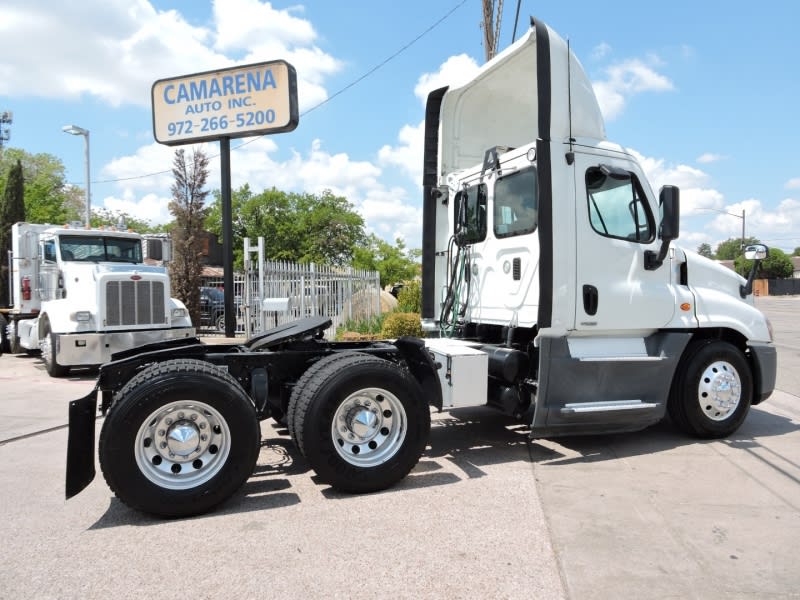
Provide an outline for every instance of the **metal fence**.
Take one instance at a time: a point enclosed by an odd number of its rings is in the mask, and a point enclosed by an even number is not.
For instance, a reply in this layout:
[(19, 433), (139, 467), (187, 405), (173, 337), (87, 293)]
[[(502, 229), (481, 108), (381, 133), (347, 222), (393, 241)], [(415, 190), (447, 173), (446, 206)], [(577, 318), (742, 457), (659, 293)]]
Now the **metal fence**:
[[(332, 320), (332, 325), (324, 334), (329, 339), (333, 338), (338, 327), (349, 320), (369, 319), (380, 314), (380, 278), (377, 272), (354, 269), (350, 267), (338, 267), (282, 261), (268, 261), (263, 259), (263, 240), (259, 239), (258, 247), (250, 247), (249, 240), (245, 240), (245, 273), (234, 273), (234, 296), (237, 315), (236, 336), (249, 337), (300, 318), (312, 316), (326, 316)], [(222, 281), (210, 280), (203, 285), (222, 287)], [(200, 330), (202, 334), (219, 332)], [(251, 258), (252, 253), (257, 253), (257, 257)]]

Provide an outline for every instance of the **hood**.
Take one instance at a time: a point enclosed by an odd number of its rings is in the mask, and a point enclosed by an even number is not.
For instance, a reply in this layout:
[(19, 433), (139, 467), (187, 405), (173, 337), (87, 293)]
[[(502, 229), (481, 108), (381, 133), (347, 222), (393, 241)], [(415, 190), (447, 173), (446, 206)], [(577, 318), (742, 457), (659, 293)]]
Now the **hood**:
[(743, 299), (740, 294), (740, 287), (746, 283), (745, 279), (729, 268), (689, 250), (680, 249), (685, 255), (687, 271), (687, 283), (695, 299), (695, 316), (700, 327), (723, 327), (738, 331), (750, 341), (770, 342), (771, 338), (766, 318), (754, 305), (752, 294)]
[[(718, 262), (703, 256), (693, 251), (681, 248), (681, 251), (685, 254), (690, 282), (690, 286), (698, 286), (734, 296), (742, 301), (739, 291), (740, 286), (745, 284), (746, 280), (734, 271)], [(748, 301), (752, 304), (752, 297), (748, 297)]]

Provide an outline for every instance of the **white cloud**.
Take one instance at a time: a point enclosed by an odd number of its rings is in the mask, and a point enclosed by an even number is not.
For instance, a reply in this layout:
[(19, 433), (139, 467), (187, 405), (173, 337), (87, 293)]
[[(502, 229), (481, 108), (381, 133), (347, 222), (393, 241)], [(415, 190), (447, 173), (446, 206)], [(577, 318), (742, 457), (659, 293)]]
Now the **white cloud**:
[(667, 165), (664, 159), (658, 159), (644, 156), (634, 150), (630, 150), (642, 166), (648, 179), (652, 185), (656, 194), (663, 185), (675, 185), (680, 188), (681, 200), (681, 214), (686, 217), (702, 214), (721, 209), (724, 204), (724, 197), (719, 191), (708, 186), (709, 178), (707, 174), (701, 170), (685, 164)]
[(416, 184), (421, 185), (422, 177), (422, 170), (424, 138), (424, 120), (416, 126), (405, 125), (398, 134), (399, 145), (395, 146), (385, 145), (379, 150), (378, 157), (381, 165), (398, 167)]
[[(407, 175), (416, 186), (421, 186), (424, 137), (424, 120), (416, 125), (404, 125), (398, 135), (398, 144), (394, 146), (387, 144), (381, 147), (378, 152), (379, 165), (389, 168), (399, 168), (401, 172)], [(444, 86), (459, 86), (471, 78), (479, 68), (478, 64), (469, 56), (463, 54), (449, 57), (435, 72), (425, 73), (419, 77), (414, 92), (423, 104), (426, 102), (429, 92)]]
[(670, 91), (674, 89), (672, 82), (665, 76), (655, 71), (655, 67), (662, 66), (659, 58), (653, 55), (648, 57), (647, 63), (639, 59), (630, 59), (606, 68), (606, 79), (592, 83), (602, 112), (606, 120), (612, 120), (618, 117), (624, 109), (627, 101), (631, 96), (645, 92), (659, 92)]
[(275, 10), (270, 3), (256, 0), (227, 0), (214, 2), (214, 20), (206, 26), (193, 26), (176, 10), (157, 11), (148, 0), (85, 0), (75, 4), (54, 1), (6, 0), (0, 25), (3, 64), (0, 68), (0, 95), (19, 95), (63, 99), (91, 95), (113, 106), (126, 104), (150, 106), (150, 86), (157, 79), (230, 66), (241, 61), (258, 62), (278, 57), (288, 59), (297, 69), (301, 110), (328, 98), (324, 86), (325, 78), (341, 68), (341, 63), (314, 45), (317, 35), (309, 21), (291, 15), (292, 9)]
[(612, 52), (612, 48), (607, 42), (603, 42), (593, 48), (590, 55), (593, 60), (600, 60), (606, 57), (606, 56)]
[(716, 154), (712, 153), (704, 153), (695, 160), (701, 164), (708, 164), (716, 162), (723, 160), (727, 158), (725, 155)]
[(454, 87), (462, 85), (472, 77), (477, 71), (480, 68), (473, 58), (465, 54), (460, 54), (449, 58), (440, 66), (439, 70), (433, 73), (425, 73), (419, 78), (414, 91), (415, 95), (424, 103), (426, 102), (428, 93), (443, 86), (449, 86)]
[(787, 181), (784, 185), (785, 189), (800, 189), (800, 177), (796, 178), (793, 178)]
[[(383, 172), (380, 166), (367, 161), (354, 161), (345, 153), (332, 153), (325, 149), (322, 141), (314, 140), (307, 152), (292, 151), (287, 159), (277, 159), (278, 147), (272, 138), (262, 137), (237, 149), (232, 149), (232, 186), (236, 189), (247, 182), (255, 193), (274, 187), (286, 191), (319, 193), (327, 189), (348, 199), (365, 219), (367, 229), (392, 242), (399, 236), (408, 242), (409, 247), (419, 247), (421, 243), (421, 210), (410, 203), (407, 189), (383, 184)], [(120, 181), (117, 185), (119, 191), (102, 200), (106, 208), (121, 211), (156, 224), (171, 221), (167, 207), (173, 178), (170, 172), (175, 149), (153, 143), (139, 148), (133, 155), (116, 158), (101, 169), (104, 177), (121, 178), (162, 171), (167, 172), (156, 176)], [(211, 157), (207, 189), (219, 189), (219, 161), (216, 145), (198, 144)], [(192, 147), (186, 146), (187, 153)]]
[(146, 220), (153, 224), (162, 224), (173, 220), (168, 208), (170, 199), (169, 195), (163, 197), (151, 192), (138, 198), (129, 188), (123, 193), (123, 197), (109, 196), (105, 198), (103, 202), (106, 209), (127, 214), (138, 219)]

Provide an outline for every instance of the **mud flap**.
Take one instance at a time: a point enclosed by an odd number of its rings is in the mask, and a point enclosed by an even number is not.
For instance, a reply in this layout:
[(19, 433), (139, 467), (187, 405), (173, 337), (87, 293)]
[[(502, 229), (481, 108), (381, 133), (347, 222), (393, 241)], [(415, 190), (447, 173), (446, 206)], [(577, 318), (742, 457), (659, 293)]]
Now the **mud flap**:
[(66, 498), (68, 499), (78, 494), (90, 484), (95, 475), (95, 459), (94, 455), (95, 425), (97, 413), (97, 387), (91, 392), (81, 399), (70, 402), (69, 409), (69, 419), (66, 476)]

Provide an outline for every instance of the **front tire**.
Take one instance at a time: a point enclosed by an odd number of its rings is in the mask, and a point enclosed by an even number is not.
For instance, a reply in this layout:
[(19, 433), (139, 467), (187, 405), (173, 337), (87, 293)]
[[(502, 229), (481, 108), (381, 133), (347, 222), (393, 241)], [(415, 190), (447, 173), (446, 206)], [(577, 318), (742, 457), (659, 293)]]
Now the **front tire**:
[(388, 488), (405, 477), (417, 463), (427, 444), (430, 430), (430, 411), (418, 382), (405, 370), (393, 363), (372, 356), (355, 353), (325, 358), (317, 363), (313, 374), (297, 388), (289, 407), (292, 434), (299, 448), (321, 480), (341, 491), (353, 493), (372, 492)]
[(719, 438), (728, 436), (738, 429), (746, 417), (751, 404), (753, 391), (753, 380), (750, 366), (742, 352), (730, 343), (716, 340), (703, 340), (691, 344), (686, 350), (673, 383), (668, 403), (670, 417), (677, 426), (692, 436), (703, 438)]
[(135, 509), (165, 517), (184, 517), (205, 513), (235, 493), (253, 472), (260, 449), (260, 428), (253, 404), (236, 380), (225, 371), (204, 361), (185, 359), (178, 359), (151, 366), (135, 376), (119, 393), (102, 427), (99, 445), (99, 457), (102, 472), (108, 484), (122, 502)]
[(57, 362), (56, 355), (56, 350), (57, 338), (55, 334), (51, 332), (50, 324), (46, 323), (44, 327), (43, 336), (39, 341), (41, 352), (41, 356), (49, 376), (57, 378), (64, 377), (70, 373), (70, 367), (61, 365)]

